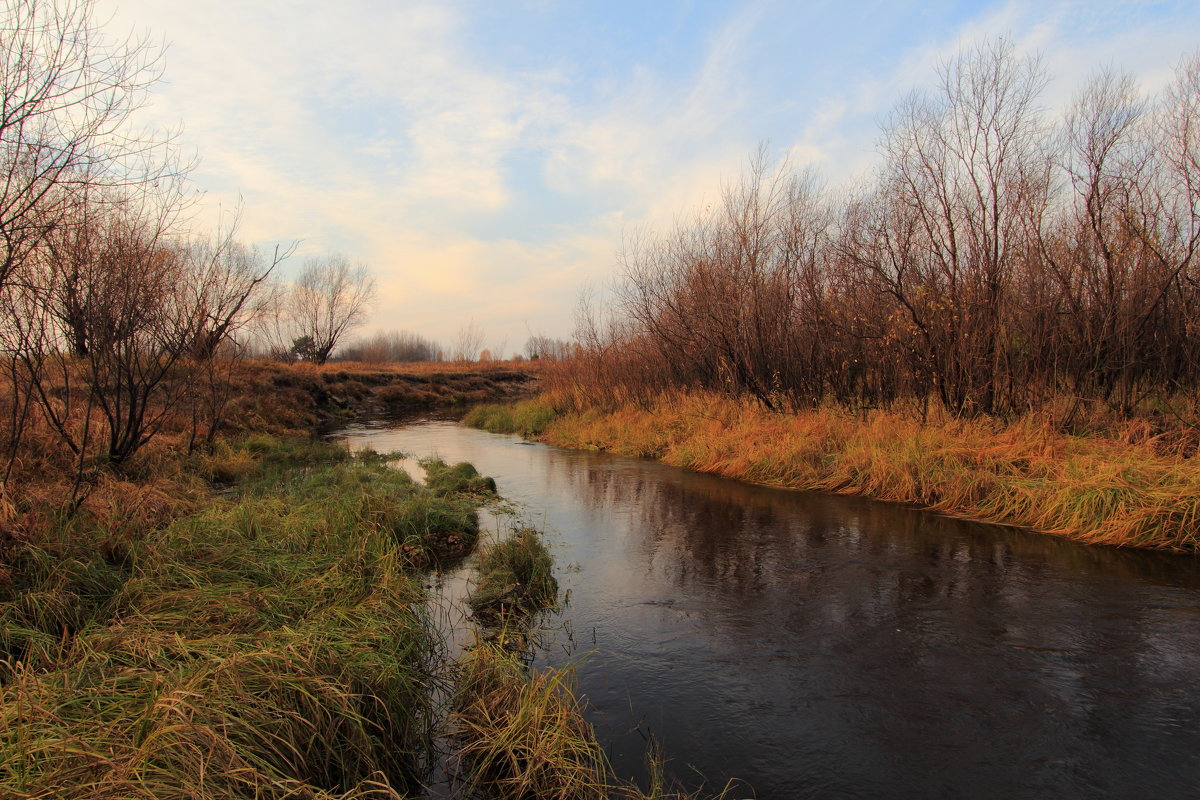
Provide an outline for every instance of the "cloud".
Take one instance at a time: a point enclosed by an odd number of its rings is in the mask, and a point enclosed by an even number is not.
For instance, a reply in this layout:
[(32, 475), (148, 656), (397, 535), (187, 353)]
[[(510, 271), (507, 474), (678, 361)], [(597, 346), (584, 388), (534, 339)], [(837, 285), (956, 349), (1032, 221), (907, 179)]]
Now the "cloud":
[(515, 347), (533, 332), (566, 336), (579, 287), (610, 275), (623, 231), (669, 223), (717, 196), (723, 182), (737, 178), (760, 140), (798, 166), (814, 164), (835, 181), (861, 173), (873, 164), (877, 122), (905, 91), (932, 83), (935, 66), (969, 43), (1008, 33), (1023, 50), (1041, 52), (1058, 79), (1047, 103), (1060, 104), (1088, 71), (1108, 59), (1137, 72), (1149, 89), (1162, 84), (1175, 57), (1193, 47), (1200, 11), (1185, 5), (999, 3), (966, 15), (956, 7), (878, 5), (863, 19), (857, 8), (763, 0), (734, 7), (683, 2), (635, 12), (630, 6), (539, 2), (500, 6), (447, 2), (245, 3), (228, 0), (186, 4), (141, 0), (98, 0), (116, 29), (147, 28), (169, 41), (165, 82), (154, 91), (145, 119), (166, 128), (184, 122), (184, 138), (204, 159), (194, 178), (207, 192), (203, 226), (244, 198), (243, 236), (259, 242), (303, 240), (300, 255), (339, 250), (374, 266), (381, 294), (371, 327), (408, 329), (446, 341), (470, 317)]

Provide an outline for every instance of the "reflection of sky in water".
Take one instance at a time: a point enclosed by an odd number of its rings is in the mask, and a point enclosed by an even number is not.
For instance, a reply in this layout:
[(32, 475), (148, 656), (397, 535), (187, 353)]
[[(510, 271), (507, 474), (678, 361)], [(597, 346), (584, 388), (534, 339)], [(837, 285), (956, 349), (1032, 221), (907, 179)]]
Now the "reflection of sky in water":
[(717, 784), (735, 775), (754, 785), (759, 797), (952, 796), (1000, 797), (1191, 796), (1200, 779), (1200, 700), (1192, 686), (1200, 670), (1200, 576), (1196, 559), (1095, 548), (1002, 527), (973, 524), (861, 499), (773, 490), (627, 459), (550, 449), (443, 423), (428, 423), (393, 432), (353, 431), (350, 436), (379, 450), (397, 449), (475, 464), (548, 535), (564, 590), (571, 592), (563, 630), (550, 637), (539, 660), (559, 665), (590, 651), (578, 674), (600, 734), (621, 772), (638, 773), (647, 732), (662, 739), (674, 775), (695, 784), (693, 765)]

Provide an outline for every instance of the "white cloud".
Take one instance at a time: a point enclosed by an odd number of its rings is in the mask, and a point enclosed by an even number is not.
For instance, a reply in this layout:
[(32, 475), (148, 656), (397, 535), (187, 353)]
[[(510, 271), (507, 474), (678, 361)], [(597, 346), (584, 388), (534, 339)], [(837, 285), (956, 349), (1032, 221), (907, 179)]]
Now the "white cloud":
[[(1020, 47), (1041, 52), (1066, 93), (1106, 57), (1138, 73), (1149, 87), (1163, 83), (1175, 58), (1195, 45), (1196, 11), (1186, 23), (1124, 4), (1081, 7), (1012, 2), (991, 8), (953, 30), (934, 30), (876, 63), (844, 64), (836, 42), (796, 41), (795, 48), (810, 47), (814, 74), (822, 58), (846, 78), (810, 86), (801, 75), (779, 74), (775, 83), (752, 83), (751, 75), (766, 75), (758, 42), (766, 30), (790, 26), (800, 38), (807, 20), (788, 3), (745, 5), (697, 40), (704, 53), (691, 73), (637, 60), (617, 78), (547, 62), (537, 69), (512, 70), (497, 49), (480, 50), (480, 37), (520, 34), (514, 26), (501, 33), (480, 30), (465, 7), (443, 2), (244, 3), (233, 0), (167, 4), (151, 0), (100, 0), (118, 29), (143, 26), (173, 43), (166, 57), (166, 82), (156, 90), (147, 114), (161, 126), (185, 123), (184, 142), (196, 146), (204, 162), (194, 177), (208, 191), (208, 207), (234, 207), (244, 197), (243, 236), (262, 241), (304, 239), (301, 253), (338, 249), (375, 267), (382, 292), (373, 327), (400, 327), (447, 341), (471, 317), (514, 347), (523, 342), (528, 319), (540, 334), (567, 336), (578, 288), (610, 273), (623, 230), (669, 221), (717, 195), (722, 182), (738, 177), (759, 140), (772, 134), (763, 116), (801, 88), (812, 101), (793, 110), (779, 150), (798, 166), (814, 164), (835, 180), (864, 171), (874, 160), (875, 123), (907, 89), (932, 82), (935, 64), (971, 41), (1009, 32)], [(521, 12), (536, 14), (556, 6), (531, 3)]]

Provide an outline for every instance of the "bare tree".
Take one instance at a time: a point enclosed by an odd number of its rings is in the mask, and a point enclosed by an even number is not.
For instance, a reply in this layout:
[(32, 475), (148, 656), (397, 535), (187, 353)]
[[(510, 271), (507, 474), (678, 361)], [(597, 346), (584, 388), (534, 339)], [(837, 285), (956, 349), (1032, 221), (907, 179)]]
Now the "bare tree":
[(280, 264), (294, 252), (295, 245), (285, 248), (277, 246), (268, 254), (238, 242), (235, 238), (237, 227), (236, 222), (228, 230), (220, 231), (213, 239), (194, 239), (183, 246), (183, 262), (186, 274), (181, 276), (188, 295), (186, 306), (196, 317), (196, 336), (191, 355), (199, 359), (210, 359), (224, 343), (229, 342), (263, 312), (272, 301), (270, 278)]
[(573, 344), (568, 341), (538, 334), (528, 338), (525, 345), (524, 352), (529, 360), (546, 359), (556, 361), (564, 360), (571, 357), (573, 350)]
[[(909, 274), (906, 288), (893, 281), (890, 289), (913, 315), (914, 322), (932, 338), (933, 367), (942, 401), (962, 414), (996, 411), (1004, 341), (1002, 310), (1017, 259), (1025, 248), (1027, 205), (1046, 195), (1038, 183), (1046, 181), (1047, 159), (1039, 147), (1040, 135), (1037, 100), (1047, 80), (1037, 59), (1017, 57), (1010, 42), (999, 40), (965, 52), (942, 68), (940, 93), (930, 96), (915, 93), (898, 107), (885, 133), (883, 148), (886, 159), (883, 193), (911, 235), (905, 263), (897, 262), (891, 252), (881, 264), (880, 277), (891, 281), (902, 270)], [(931, 305), (925, 297), (948, 296), (949, 303)], [(892, 250), (895, 237), (884, 237)]]
[[(940, 67), (937, 90), (912, 94), (900, 103), (883, 131), (881, 168), (874, 178), (833, 198), (809, 177), (768, 170), (761, 153), (742, 180), (725, 187), (719, 204), (663, 233), (631, 237), (620, 255), (621, 279), (609, 310), (583, 301), (579, 336), (585, 352), (549, 374), (555, 388), (584, 403), (644, 403), (671, 389), (700, 389), (753, 397), (770, 409), (828, 401), (868, 408), (914, 399), (924, 417), (933, 401), (953, 415), (1010, 415), (1051, 410), (1061, 426), (1072, 427), (1084, 406), (1104, 415), (1144, 414), (1164, 429), (1181, 420), (1200, 430), (1200, 160), (1200, 55), (1181, 61), (1174, 81), (1158, 98), (1142, 98), (1133, 81), (1106, 69), (1083, 88), (1056, 130), (1038, 103), (1046, 77), (1036, 59), (1022, 57), (1002, 39), (973, 47)], [(548, 343), (531, 336), (529, 355), (549, 353)]]
[(475, 322), (473, 317), (468, 323), (460, 328), (453, 343), (452, 360), (457, 361), (475, 361), (484, 343), (486, 337), (484, 329)]
[(147, 184), (180, 169), (171, 156), (171, 138), (130, 129), (130, 117), (144, 102), (146, 89), (158, 79), (160, 50), (145, 39), (110, 39), (94, 23), (92, 0), (1, 0), (0, 5), (0, 263), (0, 289), (11, 281), (23, 262), (66, 217), (90, 188)]
[[(179, 191), (186, 168), (177, 161), (172, 136), (132, 128), (132, 117), (145, 100), (147, 88), (158, 79), (160, 49), (146, 39), (109, 37), (94, 20), (92, 0), (0, 0), (0, 307), (11, 319), (3, 331), (4, 366), (9, 379), (4, 447), (8, 459), (2, 493), (37, 389), (27, 378), (30, 368), (43, 369), (49, 356), (62, 345), (86, 347), (84, 340), (62, 343), (57, 336), (58, 315), (52, 313), (44, 254), (49, 236), (75, 229), (86, 220), (80, 209), (94, 209), (106, 204), (136, 205), (142, 188), (161, 199), (163, 188)], [(177, 202), (162, 208), (179, 209)]]
[(295, 334), (292, 344), (295, 355), (318, 364), (325, 363), (343, 336), (361, 324), (375, 293), (375, 281), (366, 265), (353, 266), (344, 255), (332, 255), (307, 260), (286, 301), (286, 310)]

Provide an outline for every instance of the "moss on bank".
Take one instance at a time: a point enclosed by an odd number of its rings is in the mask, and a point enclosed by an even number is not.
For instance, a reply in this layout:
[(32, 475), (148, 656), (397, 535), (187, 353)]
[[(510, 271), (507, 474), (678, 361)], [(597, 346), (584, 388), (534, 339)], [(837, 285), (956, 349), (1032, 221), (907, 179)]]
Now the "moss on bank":
[[(504, 409), (493, 406), (476, 410), (464, 420), (488, 430), (522, 433), (558, 446), (657, 459), (671, 465), (774, 486), (845, 493), (920, 505), (934, 510), (987, 521), (1019, 525), (1089, 543), (1195, 552), (1200, 546), (1200, 461), (1156, 453), (1151, 443), (1061, 434), (1031, 417), (1004, 424), (993, 420), (948, 420), (928, 425), (905, 413), (876, 411), (861, 415), (830, 407), (794, 414), (773, 413), (752, 402), (698, 394), (667, 395), (648, 408), (627, 406), (613, 410), (593, 409), (555, 414), (553, 404), (539, 397)], [(521, 426), (517, 419), (538, 419), (539, 427)]]

